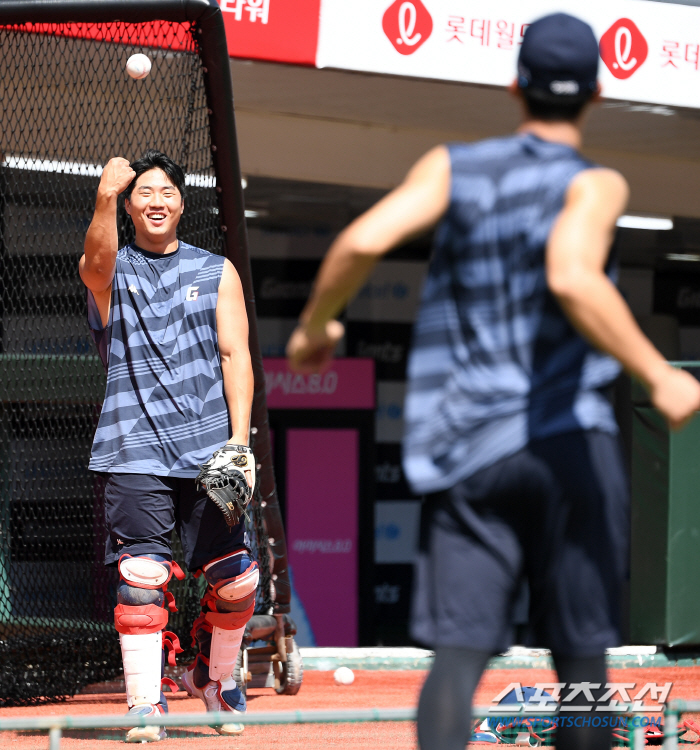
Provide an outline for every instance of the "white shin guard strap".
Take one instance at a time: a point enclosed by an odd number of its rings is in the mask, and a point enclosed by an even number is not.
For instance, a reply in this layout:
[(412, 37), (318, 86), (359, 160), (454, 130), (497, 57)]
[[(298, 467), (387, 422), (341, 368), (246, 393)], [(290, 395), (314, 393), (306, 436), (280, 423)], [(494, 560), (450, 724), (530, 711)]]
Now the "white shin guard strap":
[(229, 630), (214, 626), (212, 630), (212, 636), (209, 661), (209, 676), (211, 680), (221, 681), (231, 677), (233, 672), (245, 629), (245, 627), (234, 630)]
[(120, 642), (122, 654), (127, 700), (129, 707), (142, 704), (158, 704), (160, 700), (162, 659), (162, 631), (149, 634), (120, 634)]

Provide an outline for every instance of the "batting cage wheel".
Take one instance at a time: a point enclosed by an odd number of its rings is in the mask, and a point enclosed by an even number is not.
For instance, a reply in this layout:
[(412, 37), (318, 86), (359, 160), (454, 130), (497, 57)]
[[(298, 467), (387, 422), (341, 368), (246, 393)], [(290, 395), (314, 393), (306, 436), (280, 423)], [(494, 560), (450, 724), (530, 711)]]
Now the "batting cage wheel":
[(278, 694), (294, 695), (298, 693), (302, 683), (303, 677), (303, 664), (301, 655), (298, 647), (293, 638), (288, 639), (286, 658), (285, 662), (280, 662), (280, 668), (279, 684), (275, 688)]
[[(303, 666), (301, 654), (293, 636), (296, 634), (296, 627), (288, 614), (280, 615), (255, 614), (246, 627), (234, 674), (234, 678), (244, 693), (248, 687), (265, 687), (274, 688), (278, 694), (296, 695), (301, 686), (303, 675)], [(266, 643), (267, 645), (254, 646), (255, 643)]]
[[(255, 612), (274, 621), (269, 664), (295, 650), (288, 616), (290, 597), (285, 538), (275, 489), (265, 397), (265, 379), (258, 341), (237, 147), (230, 68), (222, 15), (216, 0), (2, 0), (0, 4), (0, 415), (0, 705), (20, 704), (71, 695), (87, 684), (116, 677), (122, 671), (119, 647), (112, 623), (117, 573), (104, 567), (104, 480), (87, 471), (91, 442), (104, 395), (105, 376), (88, 334), (85, 292), (78, 275), (78, 264), (102, 166), (115, 154), (133, 161), (148, 148), (158, 148), (183, 166), (186, 176), (186, 210), (177, 232), (182, 240), (231, 259), (241, 278), (247, 307), (255, 384), (251, 444), (259, 466), (249, 530), (262, 577)], [(200, 582), (191, 576), (171, 587), (180, 609), (169, 621), (184, 646), (199, 610)], [(153, 65), (147, 78), (133, 81), (125, 71), (126, 60), (135, 53), (147, 54)], [(117, 219), (120, 246), (133, 240), (133, 230), (122, 206)]]

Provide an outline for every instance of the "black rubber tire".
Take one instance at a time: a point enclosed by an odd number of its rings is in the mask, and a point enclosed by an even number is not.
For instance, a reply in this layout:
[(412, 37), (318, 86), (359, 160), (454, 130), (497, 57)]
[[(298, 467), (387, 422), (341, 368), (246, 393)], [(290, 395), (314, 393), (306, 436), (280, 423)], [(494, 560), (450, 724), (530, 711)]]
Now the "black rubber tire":
[(292, 649), (287, 649), (287, 659), (283, 667), (282, 679), (280, 688), (276, 690), (278, 694), (293, 695), (297, 694), (301, 687), (303, 679), (303, 667), (302, 658), (298, 647), (293, 638), (288, 640), (292, 640)]
[(241, 647), (238, 654), (233, 674), (234, 680), (244, 696), (246, 695), (247, 689), (246, 682), (242, 679), (243, 655), (244, 647)]

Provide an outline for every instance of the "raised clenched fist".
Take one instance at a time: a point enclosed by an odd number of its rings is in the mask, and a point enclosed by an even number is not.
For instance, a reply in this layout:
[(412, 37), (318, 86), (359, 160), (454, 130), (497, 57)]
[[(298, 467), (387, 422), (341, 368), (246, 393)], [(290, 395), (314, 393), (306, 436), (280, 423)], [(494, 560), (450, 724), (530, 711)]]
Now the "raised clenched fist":
[(99, 189), (104, 192), (118, 195), (124, 191), (135, 177), (135, 173), (127, 160), (121, 157), (113, 157), (104, 168), (101, 177)]

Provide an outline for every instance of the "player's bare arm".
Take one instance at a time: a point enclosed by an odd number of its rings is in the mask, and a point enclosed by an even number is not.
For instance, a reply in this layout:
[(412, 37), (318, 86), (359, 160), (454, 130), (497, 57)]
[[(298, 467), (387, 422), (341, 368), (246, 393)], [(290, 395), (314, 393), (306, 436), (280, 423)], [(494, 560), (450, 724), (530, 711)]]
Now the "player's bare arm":
[(241, 283), (238, 274), (230, 261), (226, 260), (220, 281), (216, 312), (218, 343), (221, 359), (225, 400), (227, 404), (232, 427), (232, 436), (228, 443), (240, 445), (248, 445), (249, 422), (253, 396), (253, 375), (248, 343), (248, 320)]
[(230, 261), (225, 260), (219, 285), (216, 309), (217, 339), (221, 363), (224, 394), (232, 429), (232, 434), (226, 445), (214, 452), (213, 457), (202, 466), (196, 481), (222, 512), (227, 524), (232, 527), (240, 522), (252, 497), (256, 474), (255, 458), (248, 447), (250, 419), (254, 385), (251, 361), (248, 344), (248, 323), (243, 292), (239, 277)]
[(700, 384), (689, 374), (671, 367), (640, 329), (621, 294), (604, 272), (618, 217), (622, 214), (628, 199), (628, 185), (619, 173), (604, 168), (583, 171), (573, 180), (566, 197), (565, 205), (554, 226), (547, 246), (546, 263), (547, 282), (571, 322), (593, 345), (615, 357), (629, 373), (642, 381), (649, 390), (653, 403), (664, 415), (672, 427), (679, 428), (700, 408)]
[(442, 145), (427, 153), (413, 166), (403, 183), (347, 227), (332, 245), (321, 266), (310, 298), (300, 317), (300, 324), (293, 333), (286, 349), (291, 368), (303, 372), (318, 371), (331, 360), (336, 345), (344, 333), (343, 326), (334, 319), (365, 282), (378, 260), (393, 249), (434, 226), (444, 214), (449, 204), (450, 182), (450, 168), (448, 150)]
[(84, 246), (84, 255), (80, 258), (79, 270), (82, 281), (93, 294), (104, 326), (108, 322), (111, 287), (115, 269), (118, 246), (118, 239), (116, 218), (118, 197), (128, 186), (136, 174), (126, 159), (117, 156), (110, 160), (103, 170), (98, 188), (94, 215), (86, 235)]

